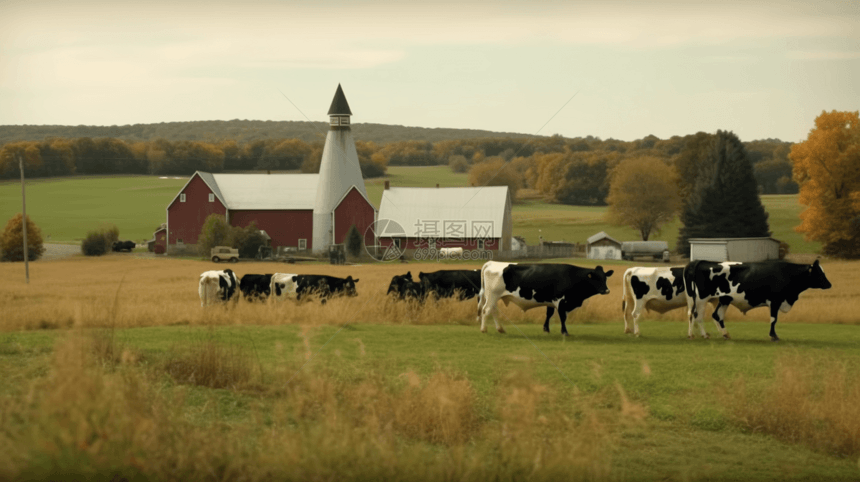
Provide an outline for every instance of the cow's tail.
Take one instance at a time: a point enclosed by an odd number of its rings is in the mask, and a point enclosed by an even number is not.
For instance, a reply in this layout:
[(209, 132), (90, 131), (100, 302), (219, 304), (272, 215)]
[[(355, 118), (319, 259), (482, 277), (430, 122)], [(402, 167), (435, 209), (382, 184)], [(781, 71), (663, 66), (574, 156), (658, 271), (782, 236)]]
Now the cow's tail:
[(486, 263), (481, 267), (480, 285), (480, 289), (478, 294), (477, 311), (477, 319), (480, 324), (481, 319), (481, 315), (486, 302), (485, 297), (485, 276), (484, 272), (486, 268), (488, 263)]
[(210, 276), (206, 276), (201, 278), (201, 284), (203, 285), (204, 303), (207, 306), (213, 303), (217, 299), (217, 295), (213, 300), (213, 295), (217, 293), (219, 286), (219, 279)]
[(696, 277), (700, 264), (707, 260), (697, 260), (688, 264), (683, 271), (683, 280), (685, 289), (685, 293), (688, 299), (688, 315), (691, 323), (694, 318), (698, 318), (698, 301)]
[(623, 317), (625, 324), (625, 328), (627, 325), (627, 314), (626, 310), (628, 291), (628, 286), (631, 282), (632, 277), (633, 273), (630, 269), (626, 270), (622, 279), (622, 311)]

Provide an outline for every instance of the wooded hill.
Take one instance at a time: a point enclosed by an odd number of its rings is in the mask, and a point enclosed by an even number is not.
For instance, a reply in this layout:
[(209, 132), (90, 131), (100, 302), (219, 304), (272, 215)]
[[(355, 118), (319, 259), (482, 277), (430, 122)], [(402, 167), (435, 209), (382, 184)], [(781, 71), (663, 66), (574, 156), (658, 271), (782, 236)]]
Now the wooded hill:
[[(29, 125), (0, 125), (0, 144), (21, 141), (40, 141), (50, 138), (115, 138), (128, 142), (149, 141), (159, 139), (171, 141), (200, 141), (213, 142), (232, 140), (242, 144), (258, 140), (281, 139), (298, 139), (309, 143), (324, 139), (329, 127), (325, 122), (231, 120), (225, 121), (166, 122), (155, 124), (139, 124), (119, 126), (91, 126)], [(514, 133), (506, 133), (468, 129), (409, 127), (406, 126), (363, 123), (351, 124), (355, 139), (378, 143), (406, 141), (427, 141), (432, 142), (487, 137), (501, 137), (520, 138), (545, 137)]]

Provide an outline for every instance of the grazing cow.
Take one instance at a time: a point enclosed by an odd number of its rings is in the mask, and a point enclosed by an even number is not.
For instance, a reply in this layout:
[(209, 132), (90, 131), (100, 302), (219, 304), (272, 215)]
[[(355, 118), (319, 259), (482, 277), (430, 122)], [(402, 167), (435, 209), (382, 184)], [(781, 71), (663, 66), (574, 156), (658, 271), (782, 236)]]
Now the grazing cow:
[(296, 284), (296, 299), (300, 300), (303, 295), (315, 294), (321, 298), (321, 302), (325, 304), (328, 297), (337, 294), (344, 294), (347, 296), (357, 296), (355, 285), (360, 279), (354, 279), (350, 276), (345, 279), (322, 275), (297, 275), (295, 280)]
[(136, 246), (135, 242), (131, 241), (115, 241), (112, 245), (112, 251), (117, 252), (126, 251), (131, 252)]
[(419, 272), (419, 279), (425, 294), (429, 296), (432, 292), (437, 298), (453, 297), (458, 293), (459, 300), (471, 299), (477, 295), (481, 287), (481, 274), (480, 270), (442, 270), (434, 272), (428, 273)]
[(404, 275), (397, 275), (393, 277), (389, 286), (387, 293), (389, 296), (393, 293), (397, 295), (397, 300), (416, 299), (422, 299), (424, 296), (424, 292), (422, 284), (413, 281), (410, 271)]
[(292, 298), (296, 296), (296, 290), (297, 286), (296, 282), (297, 274), (276, 273), (271, 276), (271, 284), (270, 286), (271, 298), (275, 300), (282, 300), (288, 298)]
[(220, 271), (216, 270), (206, 271), (200, 275), (199, 286), (199, 294), (202, 307), (208, 306), (218, 301), (226, 302), (232, 298), (238, 286), (238, 281), (236, 276), (232, 270), (227, 269)]
[(687, 306), (683, 277), (684, 267), (667, 268), (634, 267), (626, 270), (623, 277), (622, 306), (625, 326), (624, 333), (631, 333), (628, 321), (628, 307), (632, 307), (630, 314), (632, 318), (633, 330), (634, 335), (638, 337), (640, 333), (638, 323), (642, 310), (655, 311), (662, 314), (675, 309)]
[(817, 259), (812, 265), (798, 264), (776, 261), (754, 262), (749, 263), (696, 261), (690, 263), (685, 267), (684, 276), (688, 307), (689, 322), (688, 337), (693, 339), (693, 322), (698, 322), (702, 337), (709, 338), (703, 326), (704, 304), (715, 299), (718, 303), (713, 314), (714, 321), (724, 338), (730, 338), (724, 324), (726, 310), (730, 304), (736, 307), (744, 313), (755, 307), (767, 306), (770, 310), (770, 336), (772, 341), (779, 341), (775, 328), (779, 311), (788, 313), (802, 292), (810, 288), (829, 289), (831, 285)]
[(440, 248), (439, 253), (442, 258), (461, 258), (464, 252), (462, 247), (453, 247), (451, 248)]
[(245, 298), (252, 301), (257, 300), (261, 300), (268, 297), (271, 292), (271, 286), (272, 274), (246, 274), (241, 278), (240, 285), (240, 289)]
[(602, 266), (590, 269), (564, 264), (520, 264), (489, 261), (481, 269), (481, 294), (478, 301), (478, 316), (481, 323), (481, 331), (486, 333), (486, 317), (491, 314), (497, 330), (505, 334), (496, 317), (498, 310), (497, 304), (500, 299), (507, 305), (512, 302), (524, 311), (541, 306), (547, 306), (547, 316), (544, 326), (544, 331), (549, 333), (549, 322), (554, 310), (558, 310), (562, 335), (567, 336), (566, 322), (567, 314), (582, 306), (585, 300), (597, 294), (608, 294), (609, 290), (606, 284), (607, 278), (613, 274), (613, 270), (604, 273)]

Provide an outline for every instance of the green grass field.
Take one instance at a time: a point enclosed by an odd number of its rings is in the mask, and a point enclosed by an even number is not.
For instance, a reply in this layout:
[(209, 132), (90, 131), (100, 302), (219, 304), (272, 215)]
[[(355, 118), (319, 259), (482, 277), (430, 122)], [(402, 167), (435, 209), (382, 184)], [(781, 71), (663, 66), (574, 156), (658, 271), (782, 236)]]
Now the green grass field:
[[(113, 223), (119, 227), (121, 238), (139, 241), (150, 239), (155, 228), (165, 221), (166, 207), (184, 183), (186, 179), (162, 179), (152, 176), (116, 177), (98, 178), (64, 178), (27, 181), (28, 215), (41, 227), (45, 239), (50, 234), (52, 242), (77, 243), (91, 230), (104, 223)], [(638, 233), (628, 228), (610, 225), (603, 219), (606, 208), (558, 205), (530, 199), (513, 206), (514, 235), (525, 237), (528, 244), (536, 244), (540, 235), (550, 241), (584, 242), (591, 235), (604, 231), (622, 241), (638, 239)], [(792, 253), (814, 253), (820, 249), (820, 243), (804, 241), (802, 235), (795, 232), (794, 227), (799, 224), (798, 214), (803, 210), (795, 195), (768, 195), (761, 198), (770, 215), (770, 226), (774, 237), (790, 243)], [(437, 183), (443, 186), (466, 186), (467, 174), (454, 174), (447, 166), (411, 167), (394, 166), (389, 168), (387, 180), (394, 186), (434, 187)], [(2, 182), (0, 186), (0, 219), (7, 220), (20, 210), (20, 185), (14, 182)], [(370, 200), (378, 206), (382, 196), (384, 179), (370, 179), (365, 182)], [(674, 246), (680, 224), (677, 220), (665, 226), (661, 234), (651, 239), (665, 240)]]
[[(164, 396), (183, 390), (180, 416), (200, 427), (213, 426), (222, 437), (247, 437), (250, 444), (257, 429), (291, 431), (289, 427), (274, 428), (267, 415), (290, 391), (290, 380), (300, 370), (301, 387), (318, 377), (351, 387), (360, 387), (380, 378), (391, 391), (402, 390), (411, 372), (424, 381), (440, 370), (464, 375), (476, 393), (474, 409), (480, 425), (492, 426), (501, 415), (497, 412), (509, 384), (528, 383), (559, 395), (537, 411), (576, 419), (578, 410), (606, 412), (610, 420), (603, 435), (611, 440), (599, 455), (607, 465), (607, 480), (854, 480), (860, 477), (856, 456), (841, 457), (802, 443), (789, 443), (751, 429), (743, 423), (744, 408), (737, 399), (738, 382), (755, 394), (777, 382), (776, 367), (789, 355), (809, 365), (831, 361), (849, 368), (853, 378), (860, 363), (860, 333), (853, 326), (792, 324), (781, 327), (785, 342), (777, 345), (764, 340), (762, 323), (734, 323), (735, 340), (685, 340), (681, 322), (647, 322), (647, 335), (639, 339), (623, 335), (618, 324), (575, 324), (570, 339), (560, 337), (555, 323), (553, 336), (542, 333), (539, 325), (508, 326), (508, 335), (480, 334), (476, 326), (351, 325), (339, 331), (338, 326), (322, 326), (303, 331), (300, 326), (158, 327), (118, 330), (114, 341), (142, 361), (135, 370), (156, 367), (174, 353), (207, 338), (243, 349), (259, 371), (250, 385), (220, 390), (156, 378), (156, 390)], [(0, 397), (17, 397), (27, 392), (28, 381), (49, 371), (52, 348), (63, 332), (0, 333)], [(35, 459), (33, 471), (83, 470), (99, 467), (98, 457), (70, 447), (56, 466), (50, 466), (50, 455)], [(367, 467), (335, 468), (342, 479), (363, 479)], [(438, 444), (425, 464), (444, 463), (437, 456), (457, 449)], [(544, 480), (538, 461), (531, 476)], [(318, 447), (320, 457), (337, 447)], [(624, 410), (633, 411), (629, 422), (619, 422), (626, 417)], [(314, 356), (301, 368), (311, 351)]]

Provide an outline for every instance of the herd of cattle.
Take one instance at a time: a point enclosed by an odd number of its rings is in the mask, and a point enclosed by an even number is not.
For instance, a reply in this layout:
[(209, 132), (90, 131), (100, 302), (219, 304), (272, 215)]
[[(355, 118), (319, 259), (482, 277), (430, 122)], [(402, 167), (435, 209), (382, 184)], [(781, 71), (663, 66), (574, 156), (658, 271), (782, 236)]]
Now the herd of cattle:
[[(724, 338), (729, 338), (724, 321), (728, 306), (733, 305), (744, 313), (753, 308), (767, 306), (770, 310), (770, 338), (779, 341), (775, 328), (779, 311), (787, 313), (803, 291), (811, 288), (829, 289), (831, 285), (817, 260), (810, 265), (774, 261), (749, 263), (694, 261), (683, 267), (632, 267), (623, 276), (622, 305), (626, 334), (631, 332), (628, 320), (632, 317), (633, 333), (640, 336), (638, 321), (643, 309), (662, 313), (684, 307), (688, 308), (688, 338), (694, 338), (693, 325), (698, 324), (702, 337), (708, 338), (703, 322), (705, 304), (714, 305), (713, 320)], [(485, 333), (487, 316), (491, 316), (498, 332), (506, 332), (497, 320), (498, 302), (513, 303), (524, 311), (546, 306), (545, 332), (549, 332), (549, 321), (557, 310), (561, 324), (561, 334), (567, 335), (566, 320), (569, 313), (580, 307), (592, 296), (609, 294), (607, 279), (614, 273), (599, 266), (592, 269), (563, 264), (523, 264), (489, 261), (479, 270), (446, 270), (418, 274), (419, 281), (414, 281), (410, 272), (392, 277), (387, 294), (398, 300), (456, 297), (465, 300), (477, 297), (477, 320)], [(238, 298), (237, 290), (248, 300), (301, 298), (310, 294), (324, 301), (334, 295), (357, 296), (356, 285), (358, 279), (318, 275), (276, 274), (246, 274), (239, 280), (231, 269), (204, 272), (200, 277), (199, 292), (202, 306)]]

